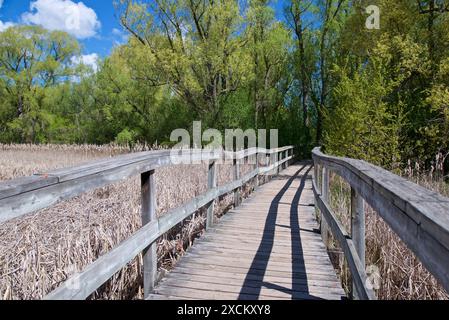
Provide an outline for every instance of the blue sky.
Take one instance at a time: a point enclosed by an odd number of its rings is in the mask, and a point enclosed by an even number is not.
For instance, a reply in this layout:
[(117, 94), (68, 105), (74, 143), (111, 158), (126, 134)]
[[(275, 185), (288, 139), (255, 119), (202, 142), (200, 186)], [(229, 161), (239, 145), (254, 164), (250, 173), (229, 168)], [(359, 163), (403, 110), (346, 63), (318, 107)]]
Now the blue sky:
[[(125, 34), (122, 30), (114, 11), (112, 0), (85, 0), (81, 1), (73, 0), (0, 0), (0, 32), (2, 25), (25, 23), (38, 24), (48, 28), (70, 30), (70, 17), (73, 7), (79, 11), (80, 27), (75, 29), (78, 31), (70, 32), (82, 43), (83, 49), (83, 54), (98, 54), (101, 58), (110, 54), (111, 50), (115, 44), (124, 42), (125, 38)], [(69, 19), (68, 25), (63, 21), (67, 20), (67, 15)], [(76, 21), (76, 15), (71, 21)]]
[[(48, 29), (61, 29), (70, 33), (76, 37), (81, 43), (83, 47), (83, 55), (93, 57), (104, 57), (110, 54), (112, 49), (115, 45), (126, 41), (126, 34), (122, 30), (114, 11), (113, 0), (4, 0), (0, 0), (0, 31), (13, 24), (17, 24), (24, 23), (42, 25)], [(277, 19), (282, 17), (282, 9), (284, 0), (273, 1), (272, 5), (276, 10)], [(72, 27), (76, 24), (76, 28)]]

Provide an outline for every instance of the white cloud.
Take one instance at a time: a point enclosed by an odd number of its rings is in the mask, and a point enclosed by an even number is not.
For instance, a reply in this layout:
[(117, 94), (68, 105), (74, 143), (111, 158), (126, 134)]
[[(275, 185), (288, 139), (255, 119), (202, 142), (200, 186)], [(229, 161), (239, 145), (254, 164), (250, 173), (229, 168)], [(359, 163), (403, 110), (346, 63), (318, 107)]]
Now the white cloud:
[(93, 70), (95, 73), (98, 69), (98, 62), (99, 58), (98, 54), (94, 53), (91, 54), (83, 55), (77, 57), (73, 57), (72, 59), (72, 63), (76, 65), (81, 64), (83, 64), (87, 66), (90, 66)]
[(129, 35), (121, 30), (117, 29), (118, 28), (113, 28), (112, 31), (114, 45), (121, 45), (127, 42), (128, 42)]
[(116, 28), (113, 28), (112, 30), (112, 34), (116, 36), (120, 36), (122, 35), (122, 31)]
[(81, 2), (76, 3), (70, 0), (37, 0), (30, 3), (30, 12), (22, 13), (22, 22), (29, 24), (35, 24), (40, 25), (49, 30), (58, 30), (65, 31), (74, 36), (80, 39), (90, 38), (96, 35), (97, 31), (101, 26), (101, 24), (94, 10), (86, 6)]
[[(4, 22), (0, 21), (0, 32), (2, 32), (6, 30), (8, 28), (14, 25), (14, 23), (10, 22)], [(1, 0), (0, 0), (0, 4), (1, 4)]]

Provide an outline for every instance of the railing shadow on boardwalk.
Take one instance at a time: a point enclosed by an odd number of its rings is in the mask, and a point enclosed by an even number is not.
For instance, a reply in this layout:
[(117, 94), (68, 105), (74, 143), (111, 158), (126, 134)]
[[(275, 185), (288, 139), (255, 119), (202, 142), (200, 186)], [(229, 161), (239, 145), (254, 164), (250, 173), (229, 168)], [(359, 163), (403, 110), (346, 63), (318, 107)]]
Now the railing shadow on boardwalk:
[[(305, 163), (301, 163), (302, 167), (292, 175), (281, 175), (276, 179), (288, 179), (285, 184), (279, 192), (274, 198), (270, 205), (269, 211), (267, 216), (261, 241), (252, 263), (244, 281), (241, 291), (239, 295), (239, 299), (245, 299), (247, 287), (252, 287), (251, 293), (259, 297), (263, 287), (270, 289), (277, 290), (291, 295), (293, 300), (304, 299), (311, 299), (316, 300), (321, 298), (309, 294), (309, 289), (307, 283), (307, 277), (300, 233), (300, 229), (298, 206), (307, 179), (312, 167)], [(300, 185), (296, 191), (290, 209), (290, 226), (283, 226), (291, 229), (291, 248), (292, 276), (291, 289), (268, 282), (264, 282), (264, 278), (273, 248), (275, 237), (276, 227), (279, 227), (276, 223), (279, 205), (283, 202), (280, 201), (286, 192), (291, 186), (296, 179), (300, 179)], [(253, 288), (255, 283), (257, 283), (257, 287)], [(268, 257), (265, 255), (269, 253)]]

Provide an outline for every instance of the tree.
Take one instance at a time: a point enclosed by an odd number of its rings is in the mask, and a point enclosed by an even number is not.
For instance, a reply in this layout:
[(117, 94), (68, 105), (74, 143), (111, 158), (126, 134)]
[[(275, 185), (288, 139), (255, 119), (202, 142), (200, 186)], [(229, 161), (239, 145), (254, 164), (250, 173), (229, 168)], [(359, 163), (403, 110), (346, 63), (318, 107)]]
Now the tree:
[(268, 5), (268, 1), (264, 0), (250, 1), (250, 6), (248, 14), (249, 27), (247, 33), (248, 41), (252, 56), (253, 74), (252, 88), (255, 118), (254, 122), (256, 127), (261, 123), (262, 127), (267, 128), (269, 125), (269, 114), (275, 114), (280, 105), (279, 100), (283, 100), (284, 94), (279, 86), (281, 81), (287, 72), (286, 68), (289, 54), (288, 51), (291, 46), (291, 40), (288, 32), (281, 23), (275, 21), (273, 11)]
[[(351, 6), (349, 15), (338, 35), (336, 51), (338, 59), (334, 59), (334, 65), (331, 71), (333, 82), (330, 98), (332, 109), (326, 112), (325, 145), (335, 151), (340, 144), (339, 154), (353, 156), (356, 140), (351, 140), (351, 136), (332, 135), (333, 131), (351, 130), (351, 126), (360, 127), (365, 122), (383, 114), (381, 124), (372, 127), (389, 133), (388, 137), (395, 137), (399, 144), (397, 151), (391, 150), (389, 145), (395, 145), (389, 138), (365, 145), (359, 149), (358, 156), (369, 159), (376, 150), (389, 149), (397, 158), (396, 162), (405, 163), (409, 160), (419, 161), (425, 165), (430, 166), (438, 152), (447, 152), (449, 148), (447, 136), (448, 125), (447, 118), (447, 63), (449, 39), (447, 32), (449, 25), (448, 13), (435, 8), (441, 8), (438, 1), (416, 2), (401, 0), (393, 2), (385, 0), (379, 0), (376, 4), (381, 8), (381, 30), (367, 30), (364, 26), (363, 5)], [(358, 106), (359, 98), (353, 95), (354, 106), (349, 106), (342, 85), (349, 92), (355, 92), (368, 100), (365, 107)], [(369, 113), (370, 108), (374, 108), (375, 104), (371, 105), (368, 92), (377, 92), (379, 109), (376, 115)], [(387, 154), (375, 161), (390, 167), (394, 161)], [(382, 83), (384, 91), (379, 90), (378, 83)], [(434, 12), (434, 17), (426, 16)], [(429, 21), (430, 17), (432, 20), (430, 29)], [(382, 137), (387, 137), (382, 133), (378, 134)], [(336, 127), (339, 120), (341, 127)], [(371, 85), (366, 80), (371, 79)], [(366, 85), (360, 88), (361, 83)]]
[(168, 85), (172, 91), (187, 102), (195, 115), (210, 123), (214, 123), (219, 119), (224, 103), (247, 79), (249, 71), (248, 56), (243, 48), (247, 41), (240, 36), (243, 28), (238, 2), (231, 0), (225, 0), (214, 2), (203, 0), (159, 0), (148, 2), (144, 1), (122, 0), (118, 3), (122, 25), (145, 49), (148, 56), (151, 61), (152, 74), (156, 76), (152, 80), (154, 86)]
[(297, 59), (294, 60), (294, 66), (299, 70), (298, 74), (300, 98), (300, 103), (302, 110), (302, 123), (306, 141), (310, 140), (310, 136), (309, 101), (309, 93), (311, 89), (311, 78), (313, 70), (308, 64), (308, 58), (306, 55), (306, 37), (307, 27), (304, 22), (304, 14), (308, 12), (309, 9), (312, 5), (312, 1), (305, 3), (299, 0), (292, 0), (286, 9), (287, 21), (290, 27), (294, 31), (294, 35), (296, 39), (296, 53)]
[(345, 19), (344, 14), (342, 14), (343, 8), (346, 2), (345, 0), (323, 0), (320, 6), (321, 16), (321, 25), (319, 37), (319, 72), (320, 76), (319, 85), (315, 92), (317, 92), (313, 100), (315, 102), (317, 111), (316, 136), (316, 143), (320, 145), (322, 136), (322, 130), (323, 115), (327, 107), (328, 100), (327, 99), (332, 89), (330, 75), (331, 65), (330, 61), (335, 58), (336, 41), (337, 37), (336, 37)]
[(71, 64), (72, 58), (79, 54), (79, 46), (77, 41), (64, 32), (55, 31), (49, 32), (39, 27), (31, 26), (14, 26), (0, 33), (0, 87), (5, 94), (1, 97), (2, 113), (2, 135), (8, 139), (31, 142), (38, 142), (44, 129), (49, 124), (49, 115), (43, 107), (43, 103), (48, 88), (70, 79), (74, 74), (74, 68)]
[[(168, 84), (155, 85), (157, 74), (153, 69), (151, 61), (152, 57), (147, 55), (146, 48), (142, 46), (134, 39), (130, 39), (129, 43), (116, 48), (112, 54), (100, 66), (99, 70), (95, 76), (93, 95), (95, 101), (88, 111), (90, 118), (95, 120), (90, 124), (90, 142), (93, 138), (96, 143), (107, 143), (111, 141), (119, 141), (130, 140), (129, 143), (138, 141), (142, 143), (168, 140), (173, 129), (187, 126), (192, 118), (187, 107), (172, 91)], [(97, 123), (102, 123), (102, 127), (98, 127)]]

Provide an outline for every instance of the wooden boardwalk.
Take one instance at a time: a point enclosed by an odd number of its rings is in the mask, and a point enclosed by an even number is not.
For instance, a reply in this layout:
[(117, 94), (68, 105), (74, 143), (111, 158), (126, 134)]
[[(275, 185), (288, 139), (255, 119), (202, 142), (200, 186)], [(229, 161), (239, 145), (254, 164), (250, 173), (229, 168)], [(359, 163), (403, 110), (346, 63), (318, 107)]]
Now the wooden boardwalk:
[[(112, 249), (69, 278), (45, 296), (46, 300), (80, 300), (88, 298), (142, 252), (144, 296), (152, 299), (344, 299), (344, 293), (330, 261), (315, 218), (315, 202), (321, 223), (320, 229), (325, 234), (331, 233), (344, 255), (352, 280), (352, 298), (364, 300), (377, 299), (365, 267), (365, 203), (371, 207), (395, 233), (445, 289), (449, 293), (449, 198), (420, 186), (364, 161), (327, 155), (317, 148), (312, 151), (314, 178), (311, 173), (311, 164), (299, 164), (288, 167), (268, 183), (262, 186), (238, 207), (224, 216), (214, 228), (213, 209), (215, 200), (229, 194), (238, 195), (242, 186), (288, 165), (294, 160), (294, 146), (270, 149), (252, 148), (236, 152), (219, 150), (214, 152), (192, 149), (183, 151), (181, 159), (207, 163), (207, 189), (181, 206), (170, 210), (160, 217), (156, 216), (157, 206), (156, 169), (175, 166), (172, 150), (142, 152), (101, 159), (75, 167), (55, 170), (0, 183), (0, 223), (29, 214), (104, 186), (140, 175), (142, 227)], [(207, 209), (206, 222), (208, 231), (193, 246), (168, 275), (157, 286), (157, 239), (201, 209)], [(347, 230), (329, 204), (331, 173), (340, 176), (351, 186), (350, 206), (351, 228)], [(232, 172), (234, 179), (223, 185), (217, 185), (216, 165), (226, 159), (233, 159)], [(240, 164), (257, 157), (259, 161), (253, 170), (241, 176)]]
[(268, 183), (262, 186), (236, 209), (229, 212), (214, 228), (210, 230), (188, 250), (175, 267), (158, 285), (148, 299), (238, 299), (245, 300), (268, 299), (327, 299), (340, 300), (346, 296), (332, 266), (319, 232), (315, 216), (314, 197), (312, 186), (312, 173), (310, 164), (297, 164), (289, 167)]

